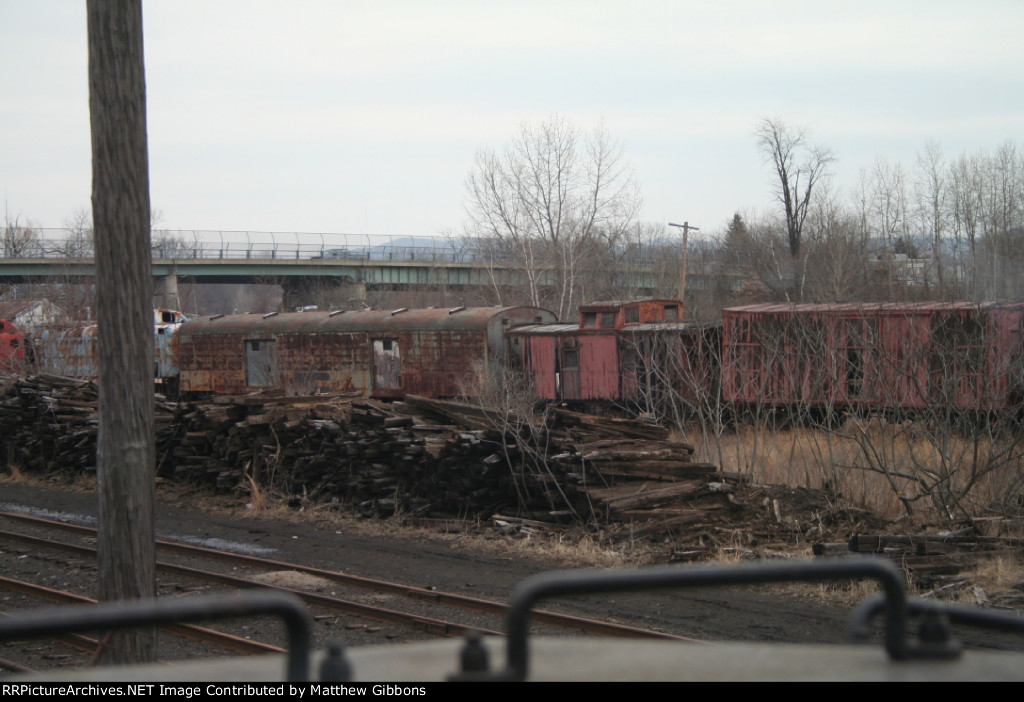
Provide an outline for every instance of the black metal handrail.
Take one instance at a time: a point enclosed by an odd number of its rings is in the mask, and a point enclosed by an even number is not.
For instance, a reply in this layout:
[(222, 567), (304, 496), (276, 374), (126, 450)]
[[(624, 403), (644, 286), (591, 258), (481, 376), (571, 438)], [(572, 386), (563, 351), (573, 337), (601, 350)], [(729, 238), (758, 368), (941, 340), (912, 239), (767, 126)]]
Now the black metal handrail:
[(885, 647), (891, 657), (898, 660), (917, 658), (955, 655), (959, 650), (950, 645), (940, 650), (933, 645), (915, 646), (907, 641), (907, 600), (903, 578), (898, 569), (890, 562), (873, 558), (852, 558), (832, 561), (808, 561), (730, 566), (644, 568), (630, 571), (561, 571), (534, 576), (520, 585), (513, 597), (507, 620), (508, 636), (506, 670), (497, 674), (497, 678), (509, 680), (524, 680), (528, 673), (528, 628), (530, 612), (539, 601), (556, 596), (627, 592), (665, 588), (698, 587), (761, 584), (777, 582), (815, 582), (846, 579), (873, 579), (880, 583), (885, 593), (879, 604), (885, 615)]

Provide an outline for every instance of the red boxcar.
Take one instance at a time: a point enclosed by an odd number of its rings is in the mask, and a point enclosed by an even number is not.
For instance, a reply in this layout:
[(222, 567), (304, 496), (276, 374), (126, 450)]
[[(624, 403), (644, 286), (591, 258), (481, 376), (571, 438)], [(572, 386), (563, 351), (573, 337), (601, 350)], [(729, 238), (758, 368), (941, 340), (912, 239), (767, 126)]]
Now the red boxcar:
[(390, 398), (413, 394), (431, 397), (449, 397), (461, 394), (473, 375), (492, 362), (502, 363), (519, 351), (504, 333), (517, 325), (553, 322), (554, 314), (535, 307), (504, 307), (470, 308), (460, 307), (452, 309), (411, 309), (230, 315), (201, 318), (182, 324), (178, 334), (181, 391), (237, 395), (262, 390), (276, 390), (292, 396), (326, 392), (351, 392), (373, 397)]
[(1022, 330), (1024, 326), (1024, 303), (927, 303), (765, 304), (723, 309), (722, 344), (723, 350), (722, 399), (736, 407), (803, 407), (821, 411), (869, 410), (908, 411), (935, 408), (947, 411), (991, 412), (1018, 408), (1022, 389)]
[(0, 320), (0, 371), (15, 374), (21, 372), (25, 356), (24, 342), (24, 333), (18, 330), (14, 324), (5, 320)]
[(533, 380), (536, 394), (543, 399), (591, 404), (604, 402), (643, 405), (672, 389), (687, 400), (697, 398), (717, 386), (717, 340), (711, 327), (682, 322), (682, 304), (674, 300), (646, 300), (633, 302), (596, 302), (580, 307), (578, 324), (533, 325), (510, 332), (510, 337), (522, 340), (524, 367)]

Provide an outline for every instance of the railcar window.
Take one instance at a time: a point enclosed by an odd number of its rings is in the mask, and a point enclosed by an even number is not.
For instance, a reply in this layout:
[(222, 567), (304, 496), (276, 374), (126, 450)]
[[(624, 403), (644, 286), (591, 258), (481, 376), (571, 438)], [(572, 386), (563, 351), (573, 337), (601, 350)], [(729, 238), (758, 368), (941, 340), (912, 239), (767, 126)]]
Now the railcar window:
[(845, 359), (846, 363), (845, 374), (848, 395), (852, 398), (860, 397), (864, 392), (864, 351), (866, 343), (865, 319), (848, 319), (845, 328), (846, 335), (842, 342), (841, 349), (845, 349)]
[(583, 328), (591, 329), (597, 327), (597, 313), (593, 312), (584, 313), (583, 324)]
[(634, 306), (632, 307), (626, 307), (624, 311), (624, 321), (627, 323), (635, 323), (639, 322), (639, 307)]
[(667, 305), (664, 309), (664, 321), (679, 321), (679, 309), (678, 305)]
[(605, 312), (601, 314), (601, 328), (614, 328), (615, 324), (615, 312)]

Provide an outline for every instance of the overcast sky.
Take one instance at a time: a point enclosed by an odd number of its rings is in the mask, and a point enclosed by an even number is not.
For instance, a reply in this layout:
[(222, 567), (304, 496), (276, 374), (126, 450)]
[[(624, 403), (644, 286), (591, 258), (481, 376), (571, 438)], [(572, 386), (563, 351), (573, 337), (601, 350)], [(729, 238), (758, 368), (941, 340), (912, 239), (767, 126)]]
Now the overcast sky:
[[(1017, 0), (807, 2), (802, 0), (686, 2), (679, 1), (439, 0), (145, 0), (144, 11), (152, 207), (162, 213), (162, 228), (432, 235), (462, 228), (466, 177), (480, 148), (501, 149), (525, 121), (540, 122), (556, 113), (587, 131), (602, 122), (634, 168), (644, 199), (642, 220), (663, 223), (688, 221), (708, 232), (720, 229), (735, 211), (771, 208), (771, 173), (757, 151), (753, 130), (766, 115), (810, 128), (813, 140), (834, 150), (837, 187), (848, 187), (881, 156), (910, 168), (926, 140), (937, 141), (947, 156), (986, 151), (1024, 136), (1024, 2)], [(7, 213), (46, 227), (61, 227), (73, 213), (91, 206), (85, 5), (84, 0), (0, 0), (0, 183)]]

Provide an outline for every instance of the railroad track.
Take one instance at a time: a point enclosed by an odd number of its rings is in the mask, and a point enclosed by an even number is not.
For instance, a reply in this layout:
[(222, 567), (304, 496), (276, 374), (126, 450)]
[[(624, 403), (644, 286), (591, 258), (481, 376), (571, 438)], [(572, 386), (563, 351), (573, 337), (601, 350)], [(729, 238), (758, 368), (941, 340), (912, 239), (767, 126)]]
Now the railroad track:
[[(498, 635), (503, 627), (501, 620), (509, 606), (500, 602), (369, 578), (281, 561), (163, 540), (157, 542), (158, 553), (188, 559), (212, 560), (234, 569), (300, 573), (341, 587), (357, 589), (373, 597), (384, 597), (392, 601), (401, 600), (429, 610), (431, 616), (314, 592), (299, 588), (267, 584), (247, 577), (158, 560), (158, 572), (196, 582), (237, 589), (259, 587), (269, 587), (294, 593), (305, 601), (315, 613), (324, 612), (317, 619), (340, 615), (404, 628), (429, 637), (458, 636), (472, 630)], [(549, 611), (537, 611), (533, 619), (539, 625), (595, 635), (692, 641), (697, 640), (667, 633)], [(92, 561), (96, 551), (90, 546), (6, 530), (0, 532), (0, 541), (22, 543), (33, 552), (56, 551), (74, 554)], [(2, 519), (43, 529), (74, 533), (81, 539), (93, 539), (97, 531), (90, 527), (13, 512), (0, 512)], [(438, 610), (461, 613), (459, 622), (432, 616)], [(27, 584), (12, 584), (0, 579), (0, 588), (13, 589), (26, 594)]]

